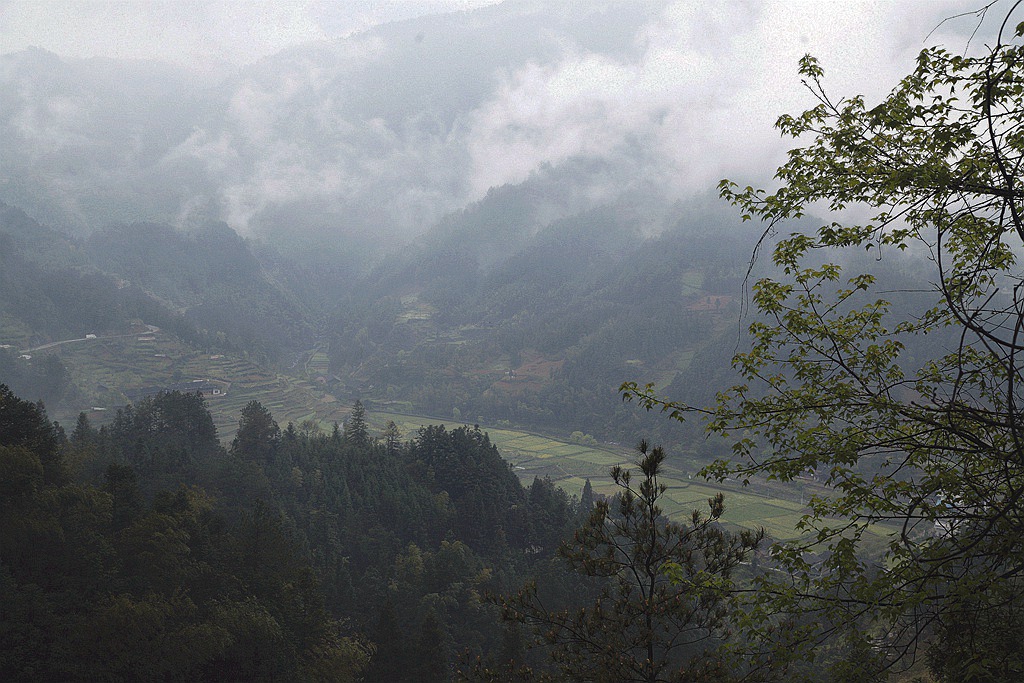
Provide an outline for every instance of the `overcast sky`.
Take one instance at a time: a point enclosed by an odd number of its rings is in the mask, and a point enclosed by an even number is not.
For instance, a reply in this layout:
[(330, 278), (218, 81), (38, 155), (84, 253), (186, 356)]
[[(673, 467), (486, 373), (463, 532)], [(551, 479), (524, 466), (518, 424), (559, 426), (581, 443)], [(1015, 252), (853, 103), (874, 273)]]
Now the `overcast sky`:
[[(822, 59), (834, 88), (880, 95), (911, 67), (914, 55), (927, 43), (946, 42), (952, 50), (961, 51), (974, 24), (970, 18), (947, 23), (932, 33), (942, 19), (978, 7), (978, 0), (770, 0), (758, 3), (739, 0), (686, 0), (673, 6), (649, 32), (663, 44), (658, 55), (667, 59), (647, 62), (658, 79), (672, 78), (669, 69), (693, 66), (671, 60), (681, 52), (708, 62), (706, 72), (747, 91), (745, 106), (777, 113), (789, 107), (791, 96), (801, 90), (794, 75), (796, 59), (808, 51)], [(246, 64), (295, 44), (349, 36), (382, 23), (448, 11), (468, 10), (497, 2), (489, 0), (0, 0), (0, 55), (34, 45), (67, 57), (153, 58), (219, 74), (226, 66)], [(569, 75), (582, 87), (602, 87), (598, 79), (607, 76), (599, 64), (590, 64)], [(725, 84), (716, 82), (708, 91), (720, 92)]]
[[(483, 196), (489, 187), (523, 181), (533, 170), (579, 156), (606, 157), (642, 136), (655, 152), (645, 168), (682, 193), (708, 191), (722, 177), (764, 185), (792, 142), (779, 139), (772, 126), (780, 112), (797, 113), (812, 104), (796, 73), (798, 59), (807, 52), (818, 56), (825, 69), (830, 93), (865, 95), (869, 104), (883, 96), (913, 67), (915, 55), (926, 45), (942, 44), (954, 52), (963, 52), (979, 20), (969, 16), (942, 23), (943, 18), (976, 10), (979, 0), (764, 0), (683, 0), (667, 5), (636, 34), (633, 57), (589, 52), (569, 44), (557, 61), (524, 64), (503, 75), (491, 97), (465, 116), (464, 144), (470, 160), (468, 168), (453, 167), (450, 154), (440, 162), (422, 161), (424, 178), (442, 178), (457, 172), (464, 177), (436, 182), (465, 188), (437, 204), (437, 212)], [(195, 0), (0, 0), (0, 55), (34, 45), (67, 57), (149, 58), (190, 66), (214, 76), (297, 44), (348, 37), (382, 23), (449, 11), (470, 10), (491, 4), (494, 0), (232, 0), (199, 2)], [(235, 227), (244, 227), (246, 218), (273, 200), (268, 186), (289, 198), (316, 190), (326, 196), (359, 184), (339, 171), (310, 165), (317, 177), (337, 178), (331, 182), (309, 182), (292, 161), (271, 173), (237, 184), (224, 201)], [(989, 40), (1007, 7), (998, 4), (974, 40), (976, 46)], [(568, 0), (546, 7), (592, 8), (591, 0)], [(396, 167), (416, 156), (401, 148), (396, 153)], [(267, 93), (260, 93), (258, 112), (268, 112)], [(261, 163), (273, 167), (270, 154)]]
[[(466, 10), (498, 2), (491, 0), (0, 0), (0, 54), (35, 45), (65, 56), (88, 57), (154, 58), (181, 64), (201, 65), (213, 59), (242, 65), (296, 43), (343, 37), (385, 22), (448, 11)], [(762, 22), (775, 42), (800, 49), (814, 47), (819, 54), (835, 54), (838, 59), (856, 64), (886, 56), (892, 46), (920, 47), (924, 38), (920, 30), (933, 27), (937, 19), (981, 5), (975, 0), (789, 0), (762, 2), (689, 0), (680, 4), (709, 31), (695, 37), (708, 41), (723, 41), (722, 49), (765, 50), (766, 44), (745, 44), (741, 38)], [(759, 16), (757, 21), (746, 23), (742, 16)]]
[(345, 37), (380, 24), (419, 16), (495, 4), (496, 0), (49, 0), (0, 0), (0, 54), (35, 45), (64, 56), (83, 57), (150, 58), (207, 69), (210, 64), (245, 64), (297, 43)]

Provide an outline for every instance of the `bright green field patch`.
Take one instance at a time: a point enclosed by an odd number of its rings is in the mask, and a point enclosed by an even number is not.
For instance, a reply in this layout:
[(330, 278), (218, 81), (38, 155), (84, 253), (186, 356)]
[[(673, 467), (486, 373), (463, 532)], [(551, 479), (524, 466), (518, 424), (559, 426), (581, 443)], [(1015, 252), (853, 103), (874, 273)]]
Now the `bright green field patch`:
[(496, 443), (508, 444), (522, 450), (539, 453), (543, 453), (548, 456), (562, 454), (558, 452), (557, 445), (545, 440), (530, 436), (519, 438), (509, 438), (504, 434), (499, 433), (492, 435), (492, 440)]
[[(785, 539), (798, 537), (796, 526), (803, 513), (801, 505), (794, 501), (779, 499), (771, 499), (737, 490), (724, 489), (725, 513), (721, 521), (746, 528), (764, 527), (773, 538)], [(666, 492), (664, 510), (670, 517), (687, 518), (695, 509), (705, 514), (708, 510), (707, 501), (719, 491), (708, 484), (689, 481), (678, 488), (671, 488)]]
[(674, 492), (669, 489), (664, 497), (663, 509), (671, 516), (677, 514), (682, 514), (687, 515), (694, 509), (702, 510), (707, 510), (707, 501), (715, 492), (708, 492), (706, 495), (703, 491), (693, 490), (688, 490), (684, 492)]
[(534, 438), (526, 435), (520, 437), (510, 436), (507, 432), (487, 431), (492, 441), (501, 443), (506, 446), (526, 451), (538, 451), (543, 449), (538, 447)]
[(786, 540), (797, 538), (804, 534), (797, 530), (797, 525), (800, 520), (800, 515), (788, 515), (790, 516), (779, 517), (762, 520), (726, 520), (745, 528), (763, 528), (770, 538)]
[(567, 444), (565, 445), (554, 445), (548, 446), (545, 450), (552, 455), (558, 456), (571, 457), (587, 453), (591, 450), (585, 447), (572, 444)]
[(584, 461), (595, 467), (599, 467), (606, 476), (611, 467), (621, 464), (628, 464), (631, 462), (625, 453), (619, 454), (590, 449), (574, 456), (575, 459)]
[[(560, 458), (551, 460), (551, 466), (555, 467), (564, 473), (565, 478), (582, 477), (590, 477), (595, 476), (594, 465), (588, 461), (575, 458)], [(601, 476), (607, 477), (607, 473)], [(561, 485), (561, 478), (559, 481)]]
[(587, 478), (583, 477), (569, 477), (560, 481), (559, 485), (571, 495), (579, 496), (582, 492)]
[(801, 510), (800, 505), (786, 501), (759, 502), (755, 501), (749, 502), (742, 501), (730, 506), (727, 501), (727, 511), (731, 511), (745, 518), (751, 519), (768, 518), (791, 514)]

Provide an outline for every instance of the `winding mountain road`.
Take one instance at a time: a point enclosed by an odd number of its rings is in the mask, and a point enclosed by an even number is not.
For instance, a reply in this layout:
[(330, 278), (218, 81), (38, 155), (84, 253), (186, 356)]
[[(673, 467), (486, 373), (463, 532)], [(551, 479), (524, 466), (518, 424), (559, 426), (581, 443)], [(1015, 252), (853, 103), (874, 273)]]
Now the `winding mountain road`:
[(89, 341), (97, 341), (105, 339), (112, 339), (136, 336), (143, 334), (153, 334), (159, 332), (160, 328), (156, 326), (146, 324), (147, 332), (136, 332), (125, 334), (87, 337), (57, 341), (18, 351), (22, 354), (26, 354), (44, 350), (66, 344)]

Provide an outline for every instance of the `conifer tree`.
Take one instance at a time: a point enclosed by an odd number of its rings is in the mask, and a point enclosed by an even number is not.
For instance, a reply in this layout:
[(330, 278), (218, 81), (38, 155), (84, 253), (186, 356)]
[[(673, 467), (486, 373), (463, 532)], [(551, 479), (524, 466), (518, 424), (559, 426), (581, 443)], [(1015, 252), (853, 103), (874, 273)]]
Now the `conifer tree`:
[(617, 466), (610, 473), (620, 490), (614, 502), (598, 501), (586, 523), (576, 533), (573, 541), (563, 545), (559, 552), (573, 571), (599, 584), (599, 593), (593, 604), (576, 611), (549, 609), (539, 597), (537, 584), (529, 584), (513, 598), (501, 600), (506, 619), (532, 626), (539, 640), (550, 648), (551, 660), (567, 680), (656, 683), (665, 682), (730, 681), (746, 672), (734, 669), (719, 646), (728, 640), (731, 612), (731, 573), (762, 540), (764, 532), (730, 535), (716, 523), (725, 510), (721, 494), (709, 500), (709, 514), (694, 511), (689, 525), (675, 524), (664, 517), (659, 503), (667, 488), (658, 480), (665, 457), (664, 449), (641, 442), (637, 464), (643, 479), (634, 483), (632, 472)]
[(76, 425), (71, 435), (70, 440), (73, 445), (77, 447), (82, 447), (90, 444), (97, 437), (97, 432), (92, 426), (85, 412), (80, 412), (76, 422)]
[(231, 453), (247, 460), (252, 460), (262, 463), (269, 461), (272, 453), (276, 448), (280, 437), (280, 429), (269, 410), (259, 402), (253, 399), (243, 408), (239, 422), (239, 427), (231, 446)]
[(388, 455), (392, 456), (396, 454), (401, 446), (401, 433), (397, 425), (393, 420), (389, 420), (386, 424), (385, 429), (382, 435)]
[(364, 447), (369, 444), (369, 437), (368, 430), (365, 418), (365, 409), (361, 401), (357, 399), (353, 405), (352, 410), (344, 425), (343, 436), (344, 441), (349, 444)]
[(590, 479), (586, 478), (580, 499), (580, 512), (588, 517), (594, 505), (594, 498), (592, 485)]

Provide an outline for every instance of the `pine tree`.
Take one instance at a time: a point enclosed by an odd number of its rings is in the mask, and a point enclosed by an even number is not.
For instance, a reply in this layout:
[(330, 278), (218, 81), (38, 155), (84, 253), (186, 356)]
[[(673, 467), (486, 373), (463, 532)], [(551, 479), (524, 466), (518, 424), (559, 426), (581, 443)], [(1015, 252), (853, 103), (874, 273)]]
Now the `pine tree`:
[(96, 431), (92, 426), (85, 412), (80, 412), (76, 422), (76, 425), (72, 433), (70, 439), (73, 446), (80, 448), (89, 445), (94, 441), (97, 435)]
[(406, 666), (405, 655), (408, 650), (406, 639), (401, 628), (394, 605), (389, 596), (380, 608), (378, 619), (372, 634), (375, 650), (365, 673), (366, 681), (405, 681)]
[(592, 486), (590, 479), (588, 477), (585, 481), (580, 500), (580, 510), (582, 515), (588, 516), (593, 508), (594, 504), (594, 498)]
[(243, 408), (239, 422), (239, 427), (231, 446), (232, 454), (247, 460), (265, 463), (269, 461), (278, 444), (280, 436), (280, 429), (269, 410), (257, 401), (252, 400)]
[(40, 403), (33, 403), (20, 399), (5, 384), (0, 384), (0, 446), (20, 446), (30, 449), (38, 456), (42, 464), (46, 484), (64, 483), (67, 479), (67, 474), (63, 460), (63, 431), (58, 429), (48, 418), (44, 406)]
[(389, 420), (386, 425), (382, 435), (385, 445), (386, 450), (389, 456), (395, 455), (401, 447), (401, 433), (397, 425), (393, 420)]
[(111, 463), (106, 471), (104, 489), (111, 497), (111, 526), (115, 531), (119, 531), (129, 526), (143, 508), (143, 504), (138, 488), (136, 475), (131, 466)]
[(722, 530), (716, 522), (725, 510), (721, 494), (709, 500), (710, 513), (705, 516), (694, 510), (690, 525), (675, 524), (663, 517), (659, 502), (667, 488), (658, 480), (665, 454), (662, 448), (640, 443), (638, 464), (643, 478), (635, 485), (630, 471), (617, 466), (610, 472), (620, 491), (613, 506), (606, 500), (597, 502), (587, 522), (576, 532), (573, 542), (563, 545), (559, 552), (574, 572), (599, 583), (601, 591), (593, 605), (576, 610), (550, 610), (540, 599), (536, 584), (530, 584), (515, 596), (501, 601), (505, 618), (534, 627), (538, 640), (549, 646), (554, 663), (567, 680), (695, 683), (699, 681), (729, 681), (737, 674), (715, 644), (728, 640), (731, 610), (728, 597), (732, 572), (761, 541), (764, 533), (744, 532), (736, 537)]
[(435, 610), (430, 608), (423, 617), (417, 639), (413, 646), (413, 653), (414, 668), (412, 672), (414, 681), (444, 681), (449, 679), (447, 656), (447, 635)]
[(345, 422), (343, 434), (343, 438), (346, 443), (362, 447), (369, 445), (369, 436), (365, 416), (365, 409), (361, 401), (357, 399), (354, 404), (348, 419)]

